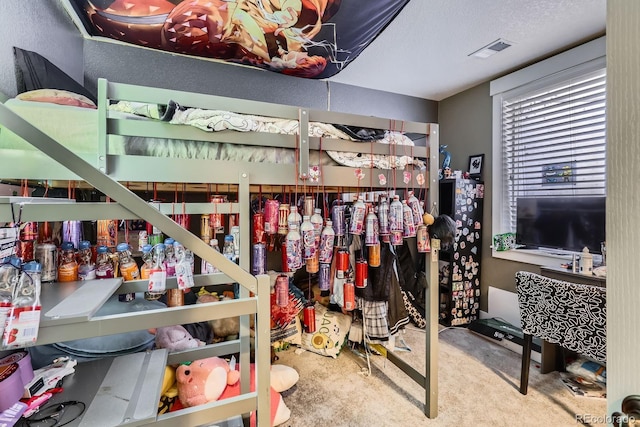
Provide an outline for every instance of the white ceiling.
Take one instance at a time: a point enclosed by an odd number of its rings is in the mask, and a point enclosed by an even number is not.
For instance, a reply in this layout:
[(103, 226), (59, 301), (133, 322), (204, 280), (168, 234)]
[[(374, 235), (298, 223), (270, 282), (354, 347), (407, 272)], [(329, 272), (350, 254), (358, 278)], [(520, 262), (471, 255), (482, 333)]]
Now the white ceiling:
[[(439, 101), (457, 93), (588, 40), (604, 34), (606, 19), (606, 0), (411, 0), (396, 18), (357, 58), (329, 81), (336, 82)], [(500, 38), (513, 42), (512, 46), (486, 59), (481, 59), (467, 55)]]

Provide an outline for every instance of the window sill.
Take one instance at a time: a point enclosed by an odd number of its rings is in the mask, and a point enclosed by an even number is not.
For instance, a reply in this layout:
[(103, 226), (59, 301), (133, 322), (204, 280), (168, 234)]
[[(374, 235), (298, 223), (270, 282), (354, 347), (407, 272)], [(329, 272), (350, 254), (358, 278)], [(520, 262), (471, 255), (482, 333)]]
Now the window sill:
[(501, 251), (492, 250), (492, 257), (494, 258), (542, 266), (546, 266), (559, 265), (565, 263), (571, 263), (573, 254), (572, 252), (552, 252), (536, 249), (511, 249), (513, 250)]

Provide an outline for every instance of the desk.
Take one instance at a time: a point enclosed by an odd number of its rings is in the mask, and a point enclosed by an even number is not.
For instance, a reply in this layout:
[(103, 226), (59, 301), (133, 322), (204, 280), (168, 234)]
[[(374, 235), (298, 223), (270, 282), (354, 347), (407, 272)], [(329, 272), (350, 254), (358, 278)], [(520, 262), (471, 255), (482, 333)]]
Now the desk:
[[(606, 287), (606, 278), (593, 275), (586, 275), (572, 272), (571, 270), (565, 268), (552, 266), (540, 266), (540, 273), (542, 276), (574, 283), (579, 283), (598, 286), (602, 287)], [(542, 374), (564, 369), (563, 351), (559, 351), (559, 346), (542, 340), (541, 347), (541, 368), (540, 370)]]
[(604, 287), (606, 287), (606, 278), (593, 275), (586, 275), (572, 272), (571, 270), (565, 268), (552, 266), (540, 266), (540, 274), (543, 276), (549, 277), (554, 279), (566, 281), (574, 283), (579, 283)]

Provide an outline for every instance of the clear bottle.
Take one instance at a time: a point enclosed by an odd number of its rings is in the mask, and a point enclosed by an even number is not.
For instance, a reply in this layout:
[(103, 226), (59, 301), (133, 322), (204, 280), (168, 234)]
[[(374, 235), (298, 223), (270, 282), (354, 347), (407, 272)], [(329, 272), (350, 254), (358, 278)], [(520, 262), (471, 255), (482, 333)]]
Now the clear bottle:
[(91, 242), (84, 240), (80, 242), (79, 249), (78, 257), (79, 261), (78, 272), (78, 276), (80, 280), (91, 280), (96, 279), (96, 266), (93, 264), (92, 259)]
[[(140, 279), (140, 271), (135, 261), (131, 255), (129, 244), (123, 242), (123, 243), (118, 244), (116, 248), (118, 252), (120, 274), (124, 281), (130, 281)], [(135, 300), (135, 293), (119, 294), (119, 301), (124, 302)]]
[[(319, 242), (321, 233), (322, 232), (324, 220), (321, 214), (321, 210), (320, 208), (316, 208), (315, 207), (314, 212), (311, 216), (310, 220), (313, 225), (314, 231), (315, 232), (317, 237), (317, 241)], [(318, 246), (318, 243), (315, 245)]]
[(61, 244), (61, 253), (60, 262), (58, 268), (58, 282), (69, 282), (78, 280), (78, 264), (76, 260), (76, 253), (74, 243), (66, 241)]
[(98, 247), (97, 251), (96, 266), (96, 277), (100, 279), (114, 278), (114, 268), (108, 246), (103, 245)]
[(153, 251), (153, 246), (149, 244), (146, 244), (141, 247), (142, 253), (142, 260), (143, 264), (140, 268), (140, 275), (141, 279), (149, 279), (150, 275), (150, 272), (153, 267), (153, 256), (152, 249)]
[(194, 285), (193, 272), (193, 262), (194, 262), (192, 253), (188, 250), (179, 242), (175, 241), (174, 244), (174, 251), (176, 259), (176, 275), (179, 288), (185, 292), (189, 292)]
[(166, 270), (167, 277), (175, 277), (175, 265), (176, 261), (175, 258), (175, 254), (173, 245), (175, 241), (173, 238), (167, 238), (164, 240), (165, 254), (165, 259), (164, 259)]
[(287, 218), (287, 222), (290, 229), (291, 224), (296, 224), (299, 230), (299, 228), (302, 222), (302, 217), (298, 210), (297, 206), (293, 205), (290, 208), (289, 214)]
[[(147, 249), (149, 250), (148, 260), (143, 257), (145, 263), (141, 271), (142, 278), (149, 279), (148, 289), (145, 293), (145, 299), (150, 300), (158, 300), (166, 291), (166, 267), (164, 262), (165, 258), (165, 246), (162, 242), (154, 246), (148, 245), (143, 248), (143, 251)], [(149, 263), (148, 273), (147, 271), (148, 276), (144, 278), (143, 271)]]
[(20, 271), (21, 261), (15, 254), (14, 256), (3, 258), (0, 264), (0, 337), (12, 305), (14, 290), (20, 277)]
[(230, 233), (233, 237), (234, 249), (234, 255), (235, 253), (234, 261), (235, 263), (239, 263), (240, 253), (240, 227), (238, 226), (232, 226), (231, 229)]
[(315, 237), (315, 232), (314, 227), (310, 220), (310, 215), (304, 215), (302, 223), (300, 227), (300, 232), (302, 240), (303, 252), (303, 259), (310, 259), (314, 258), (316, 254)]
[[(31, 261), (22, 265), (22, 271), (13, 292), (12, 301), (12, 307), (8, 316), (3, 334), (2, 347), (6, 349), (20, 348), (36, 344), (39, 324), (32, 316), (25, 316), (18, 314), (21, 312), (36, 310), (40, 310), (41, 274), (41, 264), (35, 261)], [(38, 315), (36, 319), (39, 319), (39, 311), (33, 313)]]
[(424, 214), (423, 207), (418, 199), (415, 195), (413, 191), (408, 191), (409, 197), (407, 200), (407, 203), (412, 211), (413, 218), (413, 222), (416, 227), (423, 223), (422, 215)]
[[(218, 268), (204, 259), (202, 259), (201, 273), (204, 274), (208, 274), (219, 273), (220, 271)], [(210, 240), (209, 244), (212, 248), (218, 252), (220, 252), (219, 244), (218, 243), (218, 239), (214, 239), (216, 238)]]
[(319, 262), (323, 264), (330, 264), (332, 260), (333, 255), (333, 251), (335, 240), (335, 231), (333, 227), (332, 221), (327, 220), (326, 224), (321, 234), (320, 251), (319, 258)]

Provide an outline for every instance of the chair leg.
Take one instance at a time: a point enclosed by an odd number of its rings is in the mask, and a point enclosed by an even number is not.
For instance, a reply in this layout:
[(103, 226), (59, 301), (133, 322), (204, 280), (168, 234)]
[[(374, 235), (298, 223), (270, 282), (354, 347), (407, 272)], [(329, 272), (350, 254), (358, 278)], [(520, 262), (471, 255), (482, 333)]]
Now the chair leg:
[(521, 368), (520, 391), (521, 394), (526, 395), (528, 388), (529, 373), (531, 358), (531, 353), (533, 336), (525, 333), (524, 336), (524, 342), (522, 350), (522, 364)]

